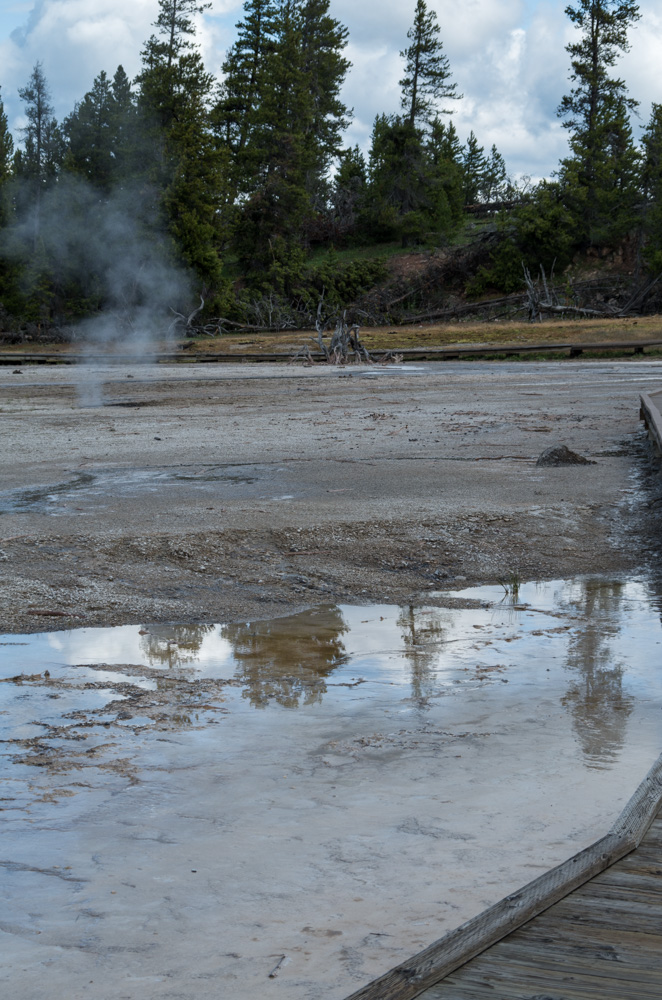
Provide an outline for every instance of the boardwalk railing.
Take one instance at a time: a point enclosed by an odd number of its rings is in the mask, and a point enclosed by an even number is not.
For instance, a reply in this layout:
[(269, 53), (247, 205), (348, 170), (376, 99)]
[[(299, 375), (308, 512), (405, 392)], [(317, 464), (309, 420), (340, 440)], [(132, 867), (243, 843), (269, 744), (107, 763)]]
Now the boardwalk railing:
[(411, 1000), (440, 982), (458, 969), (636, 849), (641, 843), (662, 805), (662, 755), (650, 771), (607, 835), (591, 846), (535, 880), (513, 895), (509, 896), (439, 940), (417, 955), (351, 995), (347, 1000)]
[(641, 404), (640, 416), (644, 422), (649, 435), (658, 453), (662, 455), (662, 391), (650, 394), (642, 394), (640, 398)]
[[(587, 352), (616, 352), (643, 355), (647, 349), (662, 350), (662, 338), (646, 340), (610, 341), (598, 343), (555, 343), (482, 345), (472, 344), (449, 347), (422, 347), (400, 348), (395, 346), (387, 350), (373, 349), (376, 359), (382, 353), (397, 354), (405, 361), (440, 361), (476, 357), (514, 357), (527, 354), (566, 354), (573, 359)], [(196, 353), (187, 351), (151, 354), (140, 357), (129, 354), (79, 354), (71, 352), (54, 352), (13, 351), (0, 354), (0, 366), (36, 364), (94, 364), (189, 363), (288, 363), (292, 361), (292, 351), (258, 353), (254, 352)], [(321, 362), (325, 360), (321, 353), (311, 352), (311, 360)]]

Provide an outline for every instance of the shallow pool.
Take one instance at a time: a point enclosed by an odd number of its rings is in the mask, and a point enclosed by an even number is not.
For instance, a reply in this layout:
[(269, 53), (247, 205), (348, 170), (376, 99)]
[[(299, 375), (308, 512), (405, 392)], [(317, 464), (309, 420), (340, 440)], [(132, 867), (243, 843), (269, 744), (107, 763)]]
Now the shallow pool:
[(0, 971), (17, 995), (32, 996), (47, 970), (51, 993), (67, 996), (87, 982), (95, 1000), (135, 997), (255, 998), (265, 989), (285, 998), (342, 997), (603, 834), (659, 753), (662, 712), (660, 588), (645, 580), (590, 579), (506, 588), (490, 587), (431, 597), (429, 607), (323, 606), (286, 619), (229, 625), (143, 625), (0, 637), (0, 723), (2, 791), (2, 934), (10, 959)]

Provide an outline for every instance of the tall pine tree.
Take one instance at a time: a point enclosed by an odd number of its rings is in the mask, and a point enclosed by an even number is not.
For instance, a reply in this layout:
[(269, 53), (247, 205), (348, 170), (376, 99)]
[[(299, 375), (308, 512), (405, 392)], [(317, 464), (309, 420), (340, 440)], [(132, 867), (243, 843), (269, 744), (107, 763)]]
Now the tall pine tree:
[(222, 202), (224, 179), (224, 155), (212, 133), (210, 122), (210, 108), (214, 85), (212, 75), (207, 73), (195, 42), (195, 16), (204, 12), (210, 5), (196, 0), (159, 0), (159, 16), (155, 24), (157, 31), (146, 43), (142, 55), (144, 68), (136, 80), (139, 86), (138, 105), (144, 131), (144, 155), (148, 168), (147, 176), (159, 194), (160, 206), (165, 213), (169, 231), (187, 264), (193, 268), (207, 289), (219, 290), (222, 284), (219, 254), (218, 210)]
[(644, 232), (646, 243), (644, 254), (649, 266), (656, 274), (662, 272), (662, 105), (657, 103), (652, 106), (651, 115), (643, 136), (644, 161), (643, 166), (643, 187), (645, 203)]
[(453, 121), (444, 122), (438, 117), (432, 122), (426, 146), (426, 150), (437, 204), (436, 212), (437, 224), (435, 228), (445, 237), (450, 236), (459, 226), (464, 216), (462, 149)]
[(367, 165), (363, 154), (358, 145), (345, 151), (339, 159), (339, 164), (333, 180), (332, 199), (333, 216), (340, 235), (353, 234), (361, 214), (365, 208), (367, 187)]
[(223, 64), (224, 79), (219, 100), (214, 111), (214, 120), (217, 133), (230, 152), (231, 180), (234, 195), (250, 191), (259, 160), (259, 146), (255, 141), (260, 109), (266, 93), (269, 58), (275, 50), (275, 30), (276, 0), (247, 0), (244, 4), (244, 18), (236, 25), (238, 36)]
[(64, 120), (63, 129), (68, 141), (67, 169), (85, 177), (88, 181), (104, 190), (108, 190), (113, 182), (117, 163), (116, 104), (112, 83), (103, 70), (94, 81), (92, 88), (76, 106), (73, 112)]
[(487, 203), (497, 201), (506, 196), (508, 189), (508, 179), (505, 161), (494, 143), (486, 160), (485, 165), (482, 197)]
[[(615, 240), (623, 236), (632, 221), (632, 202), (636, 196), (629, 182), (634, 151), (627, 118), (637, 103), (628, 97), (624, 81), (609, 74), (620, 55), (629, 49), (628, 30), (640, 17), (638, 5), (630, 0), (579, 0), (578, 4), (566, 7), (566, 14), (581, 33), (579, 40), (566, 46), (571, 58), (571, 79), (575, 86), (562, 100), (557, 112), (572, 135), (570, 141), (572, 156), (563, 162), (562, 176), (567, 188), (570, 208), (577, 221), (577, 243), (585, 247)], [(614, 200), (614, 191), (619, 191), (620, 203)]]
[(481, 198), (485, 185), (488, 166), (483, 147), (479, 145), (477, 138), (472, 130), (468, 138), (463, 154), (464, 194), (465, 205), (472, 205), (477, 203)]
[(14, 161), (14, 174), (23, 182), (16, 200), (22, 213), (31, 216), (33, 250), (37, 251), (41, 221), (41, 204), (44, 191), (56, 178), (64, 156), (65, 145), (61, 130), (54, 116), (54, 109), (51, 103), (51, 93), (40, 63), (37, 61), (27, 85), (19, 90), (19, 95), (24, 103), (24, 113), (28, 124), (21, 130), (24, 147), (16, 151)]
[(43, 73), (42, 64), (37, 62), (27, 85), (19, 90), (19, 95), (24, 103), (24, 112), (27, 123), (21, 130), (24, 146), (23, 150), (18, 150), (15, 159), (15, 172), (22, 178), (32, 181), (37, 202), (45, 186), (54, 179), (61, 164), (64, 152), (64, 144), (61, 130), (55, 118), (50, 89)]
[[(238, 148), (237, 173), (241, 178), (239, 190), (247, 196), (242, 203), (235, 232), (235, 246), (245, 269), (262, 274), (272, 264), (279, 267), (282, 256), (292, 259), (290, 249), (305, 242), (306, 229), (316, 213), (326, 208), (329, 195), (327, 176), (331, 160), (341, 153), (341, 137), (349, 116), (339, 94), (349, 65), (342, 54), (347, 42), (347, 30), (328, 14), (329, 0), (282, 0), (260, 37), (260, 55), (255, 77), (259, 86), (253, 96), (245, 142)], [(240, 67), (239, 57), (246, 49), (246, 33), (225, 65)], [(247, 50), (253, 55), (257, 50), (257, 17), (251, 21), (253, 46)], [(242, 72), (244, 81), (252, 82), (253, 59)], [(238, 89), (231, 80), (226, 82), (225, 95)]]
[[(328, 174), (331, 163), (342, 152), (342, 137), (349, 124), (350, 114), (340, 95), (350, 64), (343, 54), (348, 42), (348, 29), (329, 14), (330, 0), (305, 0), (300, 10), (301, 28), (301, 71), (311, 97), (310, 119), (306, 124), (306, 141), (311, 153), (312, 169), (307, 178), (307, 188), (314, 203)], [(314, 207), (322, 207), (318, 200)]]
[(443, 45), (439, 37), (440, 31), (436, 13), (428, 8), (425, 0), (417, 0), (413, 26), (409, 30), (407, 36), (410, 44), (400, 55), (406, 62), (404, 78), (399, 82), (402, 90), (401, 105), (411, 126), (425, 127), (439, 112), (448, 113), (448, 109), (437, 107), (439, 101), (456, 100), (462, 98), (457, 92), (457, 84), (449, 82), (452, 75), (448, 58), (443, 51)]
[(14, 145), (2, 99), (0, 94), (0, 228), (7, 223), (8, 207), (6, 194), (8, 181), (11, 174)]

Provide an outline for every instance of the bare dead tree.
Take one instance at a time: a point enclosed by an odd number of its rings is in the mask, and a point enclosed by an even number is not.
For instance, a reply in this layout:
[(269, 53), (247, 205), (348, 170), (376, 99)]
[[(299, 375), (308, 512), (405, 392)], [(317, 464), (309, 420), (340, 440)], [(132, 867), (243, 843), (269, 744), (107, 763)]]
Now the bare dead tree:
[(601, 310), (565, 303), (559, 303), (555, 290), (550, 290), (544, 268), (540, 267), (540, 278), (538, 282), (534, 281), (529, 270), (522, 261), (525, 282), (527, 290), (527, 302), (530, 322), (542, 322), (543, 314), (568, 314), (599, 317), (616, 316), (621, 315), (622, 311), (609, 306)]
[(203, 310), (205, 306), (205, 298), (203, 293), (200, 297), (200, 305), (187, 316), (175, 310), (171, 307), (170, 311), (174, 314), (175, 318), (171, 324), (169, 331), (170, 335), (174, 333), (178, 326), (182, 325), (186, 336), (194, 336), (197, 330), (194, 326), (194, 320)]
[(329, 352), (332, 361), (336, 364), (347, 364), (352, 353), (357, 363), (361, 362), (371, 364), (373, 360), (367, 348), (360, 341), (360, 327), (356, 324), (350, 327), (347, 322), (347, 310), (337, 320), (335, 330), (332, 337)]
[(318, 304), (316, 320), (317, 342), (320, 350), (324, 356), (327, 362), (330, 360), (328, 350), (324, 342), (324, 325), (322, 321), (322, 313), (324, 297), (324, 289), (322, 295)]
[[(309, 344), (303, 345), (292, 358), (292, 362), (302, 361), (306, 364), (313, 364), (318, 362), (342, 366), (352, 362), (367, 364), (389, 364), (402, 362), (402, 356), (390, 351), (386, 351), (378, 357), (373, 356), (361, 340), (359, 324), (350, 325), (347, 318), (347, 309), (334, 319), (323, 321), (323, 312), (324, 294), (318, 304), (316, 320), (316, 336), (310, 339), (315, 344), (319, 352), (316, 357), (312, 354)], [(325, 343), (325, 334), (333, 325), (334, 329), (329, 343)]]

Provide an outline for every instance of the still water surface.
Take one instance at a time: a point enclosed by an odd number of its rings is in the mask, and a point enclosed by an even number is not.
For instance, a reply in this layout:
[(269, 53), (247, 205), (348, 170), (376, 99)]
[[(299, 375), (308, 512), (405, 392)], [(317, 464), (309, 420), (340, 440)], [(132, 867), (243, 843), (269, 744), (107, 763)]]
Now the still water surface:
[(0, 946), (0, 992), (25, 997), (71, 995), (84, 983), (95, 1000), (157, 1000), (176, 995), (187, 1000), (252, 1000), (268, 991), (279, 1000), (341, 999), (604, 834), (659, 753), (662, 715), (660, 589), (647, 581), (592, 579), (522, 586), (516, 600), (494, 586), (431, 599), (429, 607), (323, 606), (280, 620), (227, 625), (147, 625), (0, 637)]
[[(482, 697), (505, 713), (552, 698), (562, 707), (569, 723), (564, 739), (584, 768), (610, 768), (626, 744), (645, 743), (647, 754), (654, 746), (662, 707), (660, 595), (649, 582), (586, 579), (522, 585), (515, 599), (499, 587), (474, 588), (454, 594), (456, 607), (322, 606), (287, 618), (232, 625), (152, 625), (86, 629), (0, 638), (0, 732), (4, 745), (32, 736), (85, 721), (85, 727), (131, 722), (136, 726), (204, 725), (215, 709), (312, 712), (330, 722), (335, 715), (358, 714), (366, 703), (400, 714), (428, 713), (443, 701), (471, 703)], [(167, 697), (151, 698), (151, 691)]]

